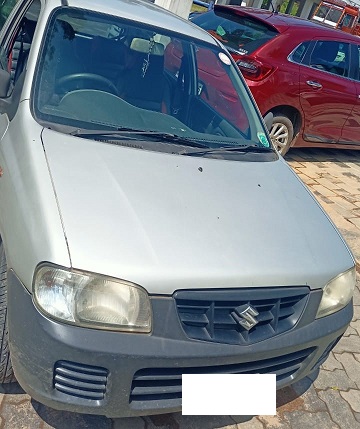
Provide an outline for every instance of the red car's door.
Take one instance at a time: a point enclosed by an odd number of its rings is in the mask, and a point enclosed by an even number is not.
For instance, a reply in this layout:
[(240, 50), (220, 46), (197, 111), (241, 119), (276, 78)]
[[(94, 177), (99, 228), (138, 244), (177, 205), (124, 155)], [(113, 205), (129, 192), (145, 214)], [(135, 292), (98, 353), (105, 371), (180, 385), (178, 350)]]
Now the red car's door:
[(352, 111), (357, 99), (356, 87), (354, 81), (349, 78), (350, 44), (345, 42), (329, 40), (316, 41), (308, 59), (307, 65), (300, 66), (300, 101), (305, 119), (303, 137), (305, 141), (321, 142), (325, 144), (336, 143), (341, 139), (341, 132)]
[(355, 94), (356, 98), (354, 106), (350, 114), (343, 127), (340, 142), (345, 145), (360, 145), (360, 131), (359, 133), (360, 125), (360, 44), (358, 45), (352, 44), (352, 53), (353, 65), (352, 76), (354, 79), (355, 90)]

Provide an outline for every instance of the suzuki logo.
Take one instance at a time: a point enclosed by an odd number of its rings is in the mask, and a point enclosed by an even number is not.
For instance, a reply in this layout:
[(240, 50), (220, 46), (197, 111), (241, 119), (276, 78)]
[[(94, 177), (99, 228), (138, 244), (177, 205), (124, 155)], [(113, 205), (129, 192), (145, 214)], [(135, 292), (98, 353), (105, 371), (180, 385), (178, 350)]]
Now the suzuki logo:
[(252, 307), (252, 306), (245, 304), (234, 309), (234, 310), (231, 314), (231, 315), (235, 321), (248, 331), (256, 325), (258, 324), (258, 320), (256, 318), (259, 314), (257, 310)]

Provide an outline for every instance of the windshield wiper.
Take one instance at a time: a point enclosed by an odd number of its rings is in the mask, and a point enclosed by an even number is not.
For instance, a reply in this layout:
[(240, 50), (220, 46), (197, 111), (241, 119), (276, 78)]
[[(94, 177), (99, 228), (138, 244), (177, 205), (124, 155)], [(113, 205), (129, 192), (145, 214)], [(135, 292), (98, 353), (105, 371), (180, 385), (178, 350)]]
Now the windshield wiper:
[(194, 151), (189, 152), (185, 151), (181, 152), (182, 155), (191, 156), (202, 156), (211, 153), (219, 153), (219, 154), (231, 152), (242, 153), (259, 153), (274, 152), (275, 150), (271, 147), (266, 147), (254, 145), (241, 145), (237, 146), (224, 146), (216, 148), (210, 148)]
[(137, 139), (140, 137), (144, 137), (161, 142), (172, 144), (174, 143), (183, 146), (199, 148), (201, 150), (189, 151), (185, 149), (179, 152), (180, 155), (195, 156), (201, 156), (212, 153), (216, 153), (220, 154), (228, 152), (245, 153), (255, 153), (274, 152), (274, 148), (259, 146), (255, 144), (247, 145), (231, 145), (216, 147), (210, 147), (206, 144), (201, 142), (194, 138), (181, 136), (171, 133), (136, 129), (123, 127), (115, 130), (108, 130), (104, 129), (96, 130), (90, 130), (78, 129), (70, 133), (71, 135), (79, 137), (109, 138), (116, 137), (130, 139)]
[(140, 130), (129, 128), (120, 128), (116, 130), (76, 130), (71, 132), (70, 135), (81, 137), (115, 137), (128, 138), (132, 139), (140, 137), (148, 137), (162, 142), (169, 143), (176, 143), (181, 145), (201, 148), (208, 149), (208, 145), (202, 143), (193, 138), (189, 137), (185, 137), (179, 136), (175, 134), (162, 132), (152, 131)]
[(70, 135), (79, 136), (77, 137), (96, 136), (105, 136), (120, 135), (146, 133), (150, 132), (152, 131), (148, 131), (126, 127), (120, 127), (122, 128), (112, 129), (77, 129), (69, 133)]

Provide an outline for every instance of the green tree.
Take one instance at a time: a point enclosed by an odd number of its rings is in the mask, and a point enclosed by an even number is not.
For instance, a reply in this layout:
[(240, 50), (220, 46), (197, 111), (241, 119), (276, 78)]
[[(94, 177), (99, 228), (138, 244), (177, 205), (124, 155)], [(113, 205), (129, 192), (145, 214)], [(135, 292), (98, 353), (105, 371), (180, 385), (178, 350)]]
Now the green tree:
[(16, 4), (17, 0), (1, 0), (0, 3), (0, 29), (2, 28), (7, 18)]

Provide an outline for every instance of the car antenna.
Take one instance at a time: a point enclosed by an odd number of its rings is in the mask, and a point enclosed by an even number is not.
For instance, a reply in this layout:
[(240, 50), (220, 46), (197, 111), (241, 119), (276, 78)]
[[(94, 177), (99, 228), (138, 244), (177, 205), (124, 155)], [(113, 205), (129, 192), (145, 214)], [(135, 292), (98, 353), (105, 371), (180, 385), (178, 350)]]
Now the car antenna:
[(69, 6), (68, 1), (66, 0), (61, 0), (62, 7), (63, 6)]
[(272, 0), (270, 0), (270, 4), (272, 8), (272, 12), (276, 14), (277, 12), (274, 7)]

